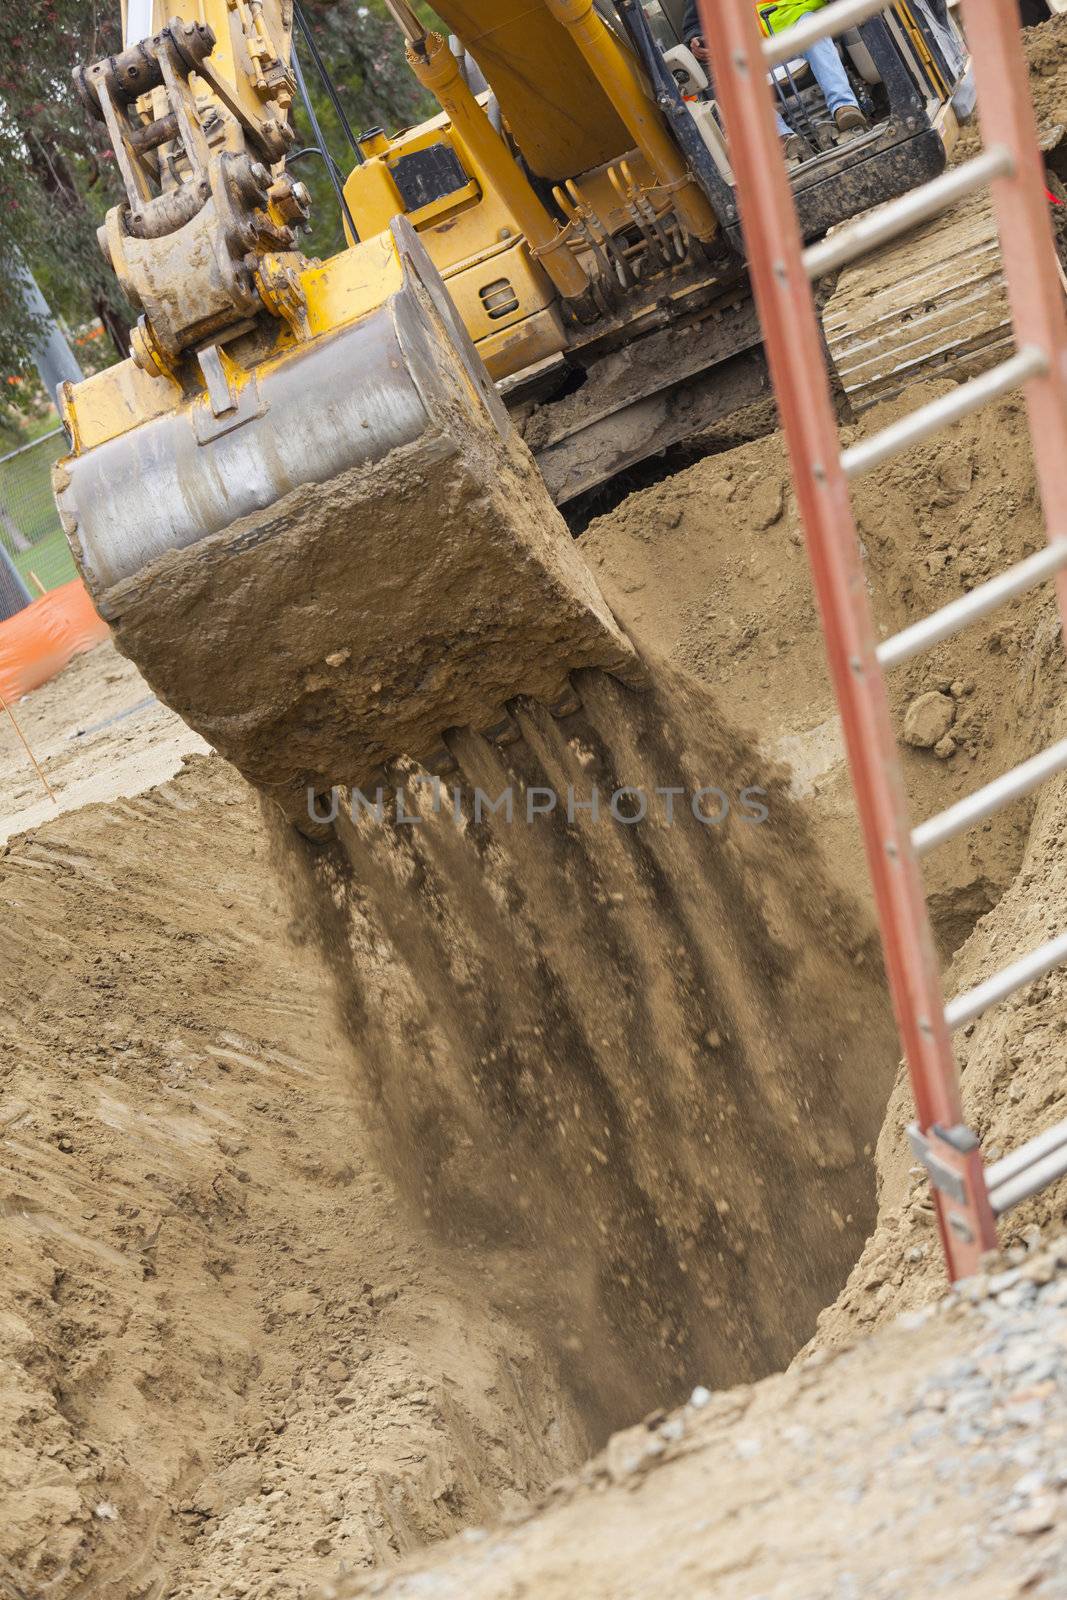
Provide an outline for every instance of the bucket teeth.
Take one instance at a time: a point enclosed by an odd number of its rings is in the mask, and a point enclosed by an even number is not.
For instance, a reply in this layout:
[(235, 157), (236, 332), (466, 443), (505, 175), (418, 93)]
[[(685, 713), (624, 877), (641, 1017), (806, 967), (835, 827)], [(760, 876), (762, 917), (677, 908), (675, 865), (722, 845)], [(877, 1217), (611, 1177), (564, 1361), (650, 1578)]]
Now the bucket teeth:
[(568, 683), (559, 697), (549, 705), (551, 715), (558, 720), (574, 715), (583, 708), (580, 696), (572, 684)]
[(448, 746), (442, 746), (420, 763), (430, 775), (441, 777), (448, 775), (456, 771), (458, 767), (458, 762)]
[(506, 710), (502, 710), (498, 719), (483, 727), (479, 730), (483, 738), (490, 742), (504, 746), (510, 745), (518, 741), (521, 737), (521, 730), (518, 724)]

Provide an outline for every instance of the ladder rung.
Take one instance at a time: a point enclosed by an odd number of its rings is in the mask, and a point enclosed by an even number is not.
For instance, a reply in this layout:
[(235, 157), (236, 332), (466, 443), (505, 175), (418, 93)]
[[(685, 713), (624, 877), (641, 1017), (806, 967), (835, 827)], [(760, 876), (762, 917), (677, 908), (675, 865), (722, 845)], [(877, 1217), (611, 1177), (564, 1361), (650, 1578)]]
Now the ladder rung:
[(952, 636), (968, 624), (995, 609), (1009, 599), (1038, 585), (1067, 564), (1067, 532), (1041, 550), (883, 642), (876, 650), (877, 661), (884, 668), (898, 665), (938, 642)]
[[(985, 1171), (990, 1204), (995, 1215), (1001, 1215), (1030, 1196), (1039, 1192), (1067, 1172), (1067, 1121), (1030, 1140), (1002, 1162), (995, 1163)], [(1016, 1162), (1011, 1174), (994, 1179), (994, 1173), (1011, 1162)]]
[(988, 1188), (993, 1189), (1022, 1173), (1049, 1154), (1067, 1145), (1067, 1119), (1030, 1139), (1010, 1153), (985, 1167), (985, 1175)]
[(936, 399), (874, 435), (846, 449), (840, 457), (846, 476), (850, 478), (863, 474), (1005, 393), (1048, 371), (1048, 361), (1044, 352), (1036, 347), (1026, 347), (1004, 362)]
[(889, 8), (890, 0), (834, 0), (782, 34), (768, 39), (763, 44), (763, 54), (768, 64), (773, 66), (800, 56), (821, 39), (838, 35), (852, 29), (873, 16)]
[(998, 145), (899, 198), (842, 226), (829, 237), (805, 250), (802, 258), (808, 277), (815, 279), (889, 241), (916, 224), (928, 220), (958, 200), (972, 193), (996, 177), (1011, 175), (1014, 170), (1013, 156), (1006, 145)]
[(919, 856), (994, 813), (1014, 800), (1029, 793), (1054, 774), (1067, 768), (1067, 739), (1064, 739), (992, 781), (964, 799), (916, 827), (911, 834), (912, 847)]
[(955, 1029), (974, 1019), (990, 1007), (1067, 960), (1067, 934), (1061, 934), (993, 975), (982, 983), (958, 996), (945, 1007), (945, 1021), (950, 1029)]

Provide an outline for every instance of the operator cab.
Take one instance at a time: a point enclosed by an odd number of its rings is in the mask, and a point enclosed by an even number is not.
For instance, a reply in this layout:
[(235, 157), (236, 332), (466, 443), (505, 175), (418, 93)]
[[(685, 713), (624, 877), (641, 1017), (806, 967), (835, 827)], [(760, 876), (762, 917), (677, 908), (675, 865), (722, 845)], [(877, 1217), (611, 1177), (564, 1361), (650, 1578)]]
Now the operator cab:
[[(972, 113), (974, 94), (966, 47), (944, 0), (895, 0), (894, 4), (835, 41), (851, 85), (869, 126), (860, 132), (843, 134), (836, 128), (821, 91), (805, 60), (799, 56), (774, 68), (771, 78), (781, 116), (815, 154), (791, 165), (791, 180), (805, 237), (817, 237), (836, 222), (926, 181), (942, 171), (961, 122)], [(732, 244), (742, 248), (727, 144), (710, 76), (681, 38), (686, 0), (643, 0), (639, 9), (617, 8), (607, 0), (598, 0), (598, 9), (634, 47), (655, 87), (660, 104), (674, 102), (666, 113), (694, 171), (709, 194)]]

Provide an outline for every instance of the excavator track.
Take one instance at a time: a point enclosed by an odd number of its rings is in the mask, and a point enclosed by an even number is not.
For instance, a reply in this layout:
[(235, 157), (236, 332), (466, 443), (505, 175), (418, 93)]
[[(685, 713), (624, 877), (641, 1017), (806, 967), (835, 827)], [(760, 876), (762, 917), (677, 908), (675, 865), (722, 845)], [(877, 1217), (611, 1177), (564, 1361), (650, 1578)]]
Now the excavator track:
[[(822, 311), (822, 324), (830, 360), (845, 395), (856, 413), (898, 395), (914, 382), (946, 377), (961, 381), (987, 370), (1011, 352), (1013, 335), (994, 220), (988, 193), (968, 199), (879, 252), (843, 270)], [(1062, 145), (1063, 127), (1045, 127), (1040, 140), (1046, 159)], [(1051, 169), (1046, 180), (1055, 197), (1063, 198), (1063, 185)], [(1057, 230), (1060, 254), (1064, 252), (1063, 228)]]
[(936, 378), (966, 379), (991, 367), (1009, 351), (1012, 332), (994, 223), (988, 199), (983, 196), (962, 204), (883, 251), (843, 271), (823, 311), (822, 323), (830, 358), (844, 392), (856, 413), (898, 395), (915, 382)]

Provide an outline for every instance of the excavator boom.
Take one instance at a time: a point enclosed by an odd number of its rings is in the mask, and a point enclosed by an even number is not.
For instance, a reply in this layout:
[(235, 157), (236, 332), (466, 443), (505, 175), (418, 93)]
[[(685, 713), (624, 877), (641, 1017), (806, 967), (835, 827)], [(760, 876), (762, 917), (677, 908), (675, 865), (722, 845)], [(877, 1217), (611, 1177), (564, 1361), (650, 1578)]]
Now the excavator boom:
[[(409, 61), (443, 114), (395, 139), (371, 129), (344, 193), (359, 236), (329, 262), (309, 261), (298, 247), (310, 197), (289, 169), (294, 91), (293, 0), (125, 0), (123, 50), (74, 74), (87, 111), (106, 125), (125, 192), (101, 229), (101, 243), (139, 317), (130, 360), (63, 391), (60, 404), (73, 448), (55, 469), (57, 501), (76, 559), (99, 608), (157, 692), (300, 824), (317, 796), (339, 784), (363, 789), (403, 757), (441, 771), (453, 728), (507, 729), (509, 704), (521, 696), (562, 704), (575, 668), (634, 672), (633, 654), (592, 581), (494, 381), (543, 368), (574, 379), (544, 436), (546, 470), (561, 501), (612, 469), (759, 395), (758, 337), (739, 253), (727, 158), (711, 107), (685, 100), (636, 0), (438, 0), (458, 47), (424, 27), (405, 0), (386, 0), (406, 32)], [(891, 117), (858, 148), (894, 193), (907, 182), (901, 128), (930, 161), (944, 156), (917, 91), (905, 90), (913, 122)], [(830, 220), (849, 151), (832, 147), (807, 179), (816, 217)], [(894, 60), (885, 28), (872, 41), (875, 64)], [(736, 388), (716, 374), (732, 360)], [(475, 65), (490, 88), (472, 87)]]

